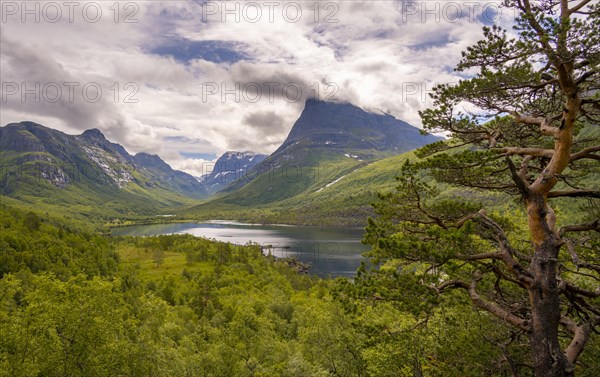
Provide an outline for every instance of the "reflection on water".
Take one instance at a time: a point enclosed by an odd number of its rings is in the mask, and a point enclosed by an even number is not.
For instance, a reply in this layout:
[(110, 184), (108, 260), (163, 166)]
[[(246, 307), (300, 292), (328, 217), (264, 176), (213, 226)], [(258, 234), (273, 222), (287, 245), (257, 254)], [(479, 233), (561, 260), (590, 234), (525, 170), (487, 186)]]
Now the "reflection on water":
[(307, 227), (280, 225), (259, 225), (220, 221), (213, 221), (204, 223), (184, 223), (143, 225), (117, 228), (111, 233), (115, 236), (145, 236), (167, 234), (181, 234), (185, 233), (236, 244), (257, 243), (268, 249), (277, 257), (293, 257), (311, 265), (311, 272), (321, 276), (354, 276), (362, 258), (361, 254), (369, 248), (361, 243), (363, 228), (311, 227)]

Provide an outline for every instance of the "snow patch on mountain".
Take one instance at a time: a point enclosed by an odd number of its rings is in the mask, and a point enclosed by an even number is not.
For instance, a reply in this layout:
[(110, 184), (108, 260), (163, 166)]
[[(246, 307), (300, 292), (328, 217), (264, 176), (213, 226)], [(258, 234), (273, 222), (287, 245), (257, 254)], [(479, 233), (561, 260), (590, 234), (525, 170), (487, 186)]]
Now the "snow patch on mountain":
[(317, 190), (316, 192), (320, 192), (324, 189), (329, 187), (337, 183), (345, 177), (347, 176), (345, 175), (329, 183), (325, 186)]

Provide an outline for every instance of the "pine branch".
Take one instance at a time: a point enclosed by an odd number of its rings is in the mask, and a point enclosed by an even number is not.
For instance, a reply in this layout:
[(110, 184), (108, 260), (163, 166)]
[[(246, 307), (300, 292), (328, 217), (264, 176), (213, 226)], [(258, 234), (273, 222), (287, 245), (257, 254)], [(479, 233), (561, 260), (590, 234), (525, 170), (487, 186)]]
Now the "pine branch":
[(575, 153), (570, 156), (570, 162), (573, 162), (581, 159), (588, 158), (593, 159), (600, 160), (600, 156), (593, 154), (593, 152), (597, 152), (600, 151), (600, 145), (596, 145), (582, 150), (582, 151)]
[(561, 236), (569, 232), (574, 232), (593, 231), (600, 232), (600, 219), (596, 219), (596, 220), (591, 222), (579, 224), (572, 225), (568, 225), (564, 226), (559, 229), (558, 234)]

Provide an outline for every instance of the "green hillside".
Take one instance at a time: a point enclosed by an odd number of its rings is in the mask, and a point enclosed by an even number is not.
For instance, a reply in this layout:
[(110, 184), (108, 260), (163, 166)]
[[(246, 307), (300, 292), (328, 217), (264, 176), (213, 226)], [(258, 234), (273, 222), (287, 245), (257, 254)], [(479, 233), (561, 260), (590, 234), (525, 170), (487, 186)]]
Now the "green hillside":
[(48, 162), (40, 169), (40, 164), (28, 163), (20, 165), (16, 162), (20, 156), (11, 156), (7, 153), (0, 153), (0, 162), (4, 170), (1, 179), (3, 188), (12, 190), (5, 195), (0, 197), (0, 201), (20, 207), (40, 210), (51, 213), (60, 214), (79, 219), (86, 219), (94, 221), (118, 218), (141, 218), (170, 212), (176, 209), (181, 209), (194, 204), (198, 201), (159, 187), (149, 189), (131, 181), (126, 187), (120, 188), (110, 184), (102, 183), (80, 176), (68, 184), (60, 188), (40, 177), (40, 173), (47, 169), (59, 170), (61, 165)]
[[(395, 176), (406, 159), (415, 159), (413, 151), (404, 154), (383, 159), (369, 164), (357, 162), (351, 158), (331, 160), (324, 164), (312, 166), (308, 174), (301, 176), (303, 185), (288, 185), (296, 189), (302, 187), (301, 191), (282, 200), (271, 199), (267, 204), (262, 204), (261, 198), (270, 194), (274, 185), (285, 188), (287, 183), (284, 177), (276, 177), (271, 181), (268, 176), (259, 177), (252, 185), (248, 184), (236, 192), (194, 207), (180, 213), (186, 217), (200, 219), (213, 219), (217, 218), (242, 220), (246, 221), (319, 225), (364, 225), (367, 217), (372, 211), (370, 204), (376, 197), (376, 193), (393, 189), (395, 185)], [(242, 204), (237, 203), (238, 198), (244, 198)]]

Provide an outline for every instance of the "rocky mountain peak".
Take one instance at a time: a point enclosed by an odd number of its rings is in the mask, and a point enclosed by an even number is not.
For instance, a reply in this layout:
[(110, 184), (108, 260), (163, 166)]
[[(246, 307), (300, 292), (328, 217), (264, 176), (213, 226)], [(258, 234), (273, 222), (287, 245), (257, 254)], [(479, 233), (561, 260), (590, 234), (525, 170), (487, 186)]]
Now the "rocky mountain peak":
[(267, 156), (263, 154), (259, 154), (248, 151), (238, 152), (240, 151), (228, 151), (221, 155), (214, 164), (213, 171), (199, 178), (207, 189), (209, 193), (214, 193), (222, 189), (238, 179), (244, 177), (249, 170), (264, 160)]
[(134, 158), (136, 162), (144, 167), (150, 168), (154, 168), (159, 169), (165, 171), (169, 171), (173, 169), (156, 154), (151, 154), (143, 152), (135, 154)]
[(305, 107), (300, 116), (294, 124), (288, 136), (278, 151), (282, 151), (294, 144), (302, 143), (314, 147), (325, 147), (329, 150), (338, 150), (343, 153), (366, 151), (378, 151), (398, 154), (438, 140), (440, 139), (431, 135), (422, 135), (419, 129), (388, 114), (371, 113), (349, 103), (339, 102), (328, 102), (314, 99), (310, 99), (305, 102)]
[(101, 140), (106, 140), (106, 139), (103, 133), (98, 129), (97, 128), (93, 128), (85, 131), (81, 134), (82, 137), (90, 139)]

